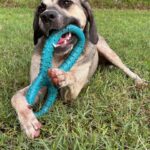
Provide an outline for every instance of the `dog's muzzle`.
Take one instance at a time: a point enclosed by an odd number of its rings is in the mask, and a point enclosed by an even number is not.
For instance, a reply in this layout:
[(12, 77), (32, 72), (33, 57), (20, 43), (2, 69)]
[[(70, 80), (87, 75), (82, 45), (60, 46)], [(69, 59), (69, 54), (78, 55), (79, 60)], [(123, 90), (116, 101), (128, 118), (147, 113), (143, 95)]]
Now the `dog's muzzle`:
[[(73, 24), (80, 27), (79, 21), (76, 19), (72, 17), (65, 16), (65, 15), (61, 13), (57, 10), (53, 8), (54, 9), (51, 9), (47, 10), (42, 13), (41, 13), (40, 17), (43, 24), (43, 33), (48, 37), (54, 29), (55, 30), (59, 30), (70, 24)], [(77, 40), (75, 36), (76, 35), (74, 35), (70, 33), (67, 33), (63, 35), (56, 45), (54, 45), (55, 48), (55, 52), (58, 54), (66, 53), (68, 50), (72, 49), (73, 45), (75, 44)]]

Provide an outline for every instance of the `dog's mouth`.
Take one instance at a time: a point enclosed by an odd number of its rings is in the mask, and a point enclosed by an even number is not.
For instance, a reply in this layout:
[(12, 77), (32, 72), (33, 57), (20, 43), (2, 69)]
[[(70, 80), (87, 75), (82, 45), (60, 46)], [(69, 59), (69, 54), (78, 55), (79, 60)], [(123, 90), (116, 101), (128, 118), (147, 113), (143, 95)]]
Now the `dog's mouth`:
[(72, 49), (75, 44), (76, 44), (77, 40), (76, 36), (73, 34), (69, 32), (70, 33), (67, 33), (63, 35), (62, 36), (59, 40), (58, 43), (53, 45), (55, 49), (54, 53), (57, 54), (63, 54), (61, 53), (65, 54)]

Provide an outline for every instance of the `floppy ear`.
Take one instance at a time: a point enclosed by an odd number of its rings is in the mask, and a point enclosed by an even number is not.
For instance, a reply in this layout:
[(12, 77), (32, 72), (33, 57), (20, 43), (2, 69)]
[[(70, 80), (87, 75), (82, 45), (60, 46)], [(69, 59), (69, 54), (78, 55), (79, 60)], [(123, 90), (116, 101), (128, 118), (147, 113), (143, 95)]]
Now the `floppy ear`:
[(38, 40), (43, 34), (41, 30), (40, 31), (39, 22), (39, 14), (38, 9), (37, 7), (35, 14), (33, 23), (34, 37), (34, 45), (36, 45), (38, 41)]
[(93, 44), (97, 44), (98, 40), (98, 37), (96, 25), (94, 19), (91, 8), (87, 0), (81, 0), (82, 5), (86, 12), (88, 21), (89, 21), (90, 26), (89, 29), (89, 39)]

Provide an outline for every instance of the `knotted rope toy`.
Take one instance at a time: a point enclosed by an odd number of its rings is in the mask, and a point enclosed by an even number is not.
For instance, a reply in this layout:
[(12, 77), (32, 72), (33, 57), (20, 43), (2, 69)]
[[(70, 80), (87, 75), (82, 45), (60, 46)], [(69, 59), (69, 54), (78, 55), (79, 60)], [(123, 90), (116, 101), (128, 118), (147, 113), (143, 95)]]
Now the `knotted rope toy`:
[(76, 44), (66, 60), (59, 66), (59, 70), (60, 69), (66, 72), (69, 71), (76, 62), (81, 54), (84, 48), (85, 42), (85, 37), (83, 31), (78, 27), (74, 25), (69, 25), (63, 29), (58, 31), (54, 31), (46, 41), (42, 52), (42, 56), (41, 60), (40, 69), (39, 73), (37, 77), (31, 85), (28, 90), (26, 94), (26, 98), (29, 105), (32, 106), (35, 104), (35, 99), (38, 93), (42, 87), (47, 87), (47, 92), (48, 92), (46, 101), (45, 102), (42, 107), (39, 111), (34, 114), (38, 117), (39, 117), (43, 115), (48, 112), (48, 111), (52, 106), (57, 96), (58, 92), (58, 88), (52, 84), (51, 80), (48, 75), (48, 69), (51, 68), (52, 68), (52, 61), (54, 49), (54, 44), (57, 44), (62, 35), (70, 32), (76, 35), (77, 39), (78, 39), (77, 44)]

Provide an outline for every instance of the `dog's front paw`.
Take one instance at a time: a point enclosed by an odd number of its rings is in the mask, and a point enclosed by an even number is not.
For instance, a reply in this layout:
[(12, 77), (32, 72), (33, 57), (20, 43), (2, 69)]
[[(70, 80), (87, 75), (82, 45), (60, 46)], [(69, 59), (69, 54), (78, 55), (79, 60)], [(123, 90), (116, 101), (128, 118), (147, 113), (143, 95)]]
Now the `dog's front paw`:
[(40, 130), (42, 126), (40, 122), (39, 122), (35, 116), (32, 111), (28, 112), (24, 112), (24, 114), (18, 114), (19, 122), (20, 120), (22, 130), (25, 132), (28, 137), (29, 138), (33, 139), (39, 137), (40, 133)]
[(49, 69), (48, 72), (48, 74), (51, 79), (53, 83), (54, 84), (59, 87), (64, 87), (71, 84), (73, 80), (72, 75), (67, 72), (65, 72), (59, 69), (55, 68), (51, 69)]
[(21, 101), (21, 106), (18, 107), (20, 107), (17, 112), (19, 121), (20, 121), (21, 126), (23, 130), (29, 138), (33, 139), (39, 137), (40, 133), (40, 130), (42, 126), (40, 122), (37, 119), (31, 108), (29, 107), (25, 98), (26, 97), (19, 97), (22, 99), (16, 99), (20, 101)]

